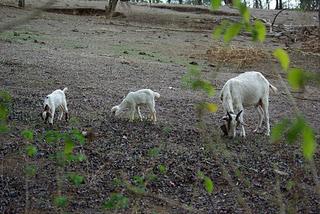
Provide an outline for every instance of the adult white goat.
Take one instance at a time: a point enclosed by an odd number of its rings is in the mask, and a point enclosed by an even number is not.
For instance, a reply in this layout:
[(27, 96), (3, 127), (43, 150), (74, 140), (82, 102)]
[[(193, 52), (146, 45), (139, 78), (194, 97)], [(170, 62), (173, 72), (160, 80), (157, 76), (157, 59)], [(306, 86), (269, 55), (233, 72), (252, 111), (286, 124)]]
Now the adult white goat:
[(49, 120), (49, 124), (52, 125), (53, 125), (53, 121), (55, 112), (57, 109), (60, 109), (60, 114), (58, 118), (60, 120), (62, 119), (64, 112), (66, 121), (68, 120), (68, 111), (67, 104), (66, 100), (65, 93), (68, 89), (67, 87), (62, 90), (59, 89), (46, 96), (45, 100), (44, 101), (44, 109), (41, 115), (43, 120), (46, 122)]
[(138, 113), (139, 117), (142, 122), (142, 116), (140, 112), (139, 106), (143, 105), (147, 105), (147, 106), (151, 112), (151, 118), (153, 122), (156, 122), (156, 118), (155, 101), (154, 97), (159, 98), (160, 94), (149, 89), (143, 89), (133, 92), (129, 92), (128, 94), (119, 105), (112, 107), (111, 112), (116, 114), (114, 115), (117, 116), (124, 112), (127, 109), (129, 109), (129, 115), (130, 121), (133, 121), (136, 113)]
[(270, 84), (268, 81), (260, 72), (250, 71), (241, 74), (227, 81), (221, 90), (220, 97), (224, 111), (228, 114), (222, 118), (227, 121), (221, 128), (225, 135), (232, 137), (236, 137), (236, 128), (239, 124), (241, 128), (240, 136), (246, 137), (244, 126), (243, 117), (245, 107), (255, 106), (257, 110), (259, 115), (259, 119), (258, 124), (254, 132), (257, 132), (261, 127), (264, 117), (266, 120), (266, 127), (267, 125), (266, 135), (270, 136), (269, 111), (268, 113), (269, 99), (269, 87), (273, 92), (277, 93), (277, 88)]

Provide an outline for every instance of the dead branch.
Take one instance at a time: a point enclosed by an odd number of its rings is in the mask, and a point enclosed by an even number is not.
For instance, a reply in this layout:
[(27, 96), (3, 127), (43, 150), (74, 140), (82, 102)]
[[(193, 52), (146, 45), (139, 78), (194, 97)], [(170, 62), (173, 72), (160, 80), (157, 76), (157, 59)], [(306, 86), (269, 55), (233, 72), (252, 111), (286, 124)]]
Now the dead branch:
[(275, 22), (277, 17), (279, 16), (279, 14), (285, 10), (287, 9), (283, 9), (279, 11), (275, 16), (271, 24), (271, 28), (273, 28)]

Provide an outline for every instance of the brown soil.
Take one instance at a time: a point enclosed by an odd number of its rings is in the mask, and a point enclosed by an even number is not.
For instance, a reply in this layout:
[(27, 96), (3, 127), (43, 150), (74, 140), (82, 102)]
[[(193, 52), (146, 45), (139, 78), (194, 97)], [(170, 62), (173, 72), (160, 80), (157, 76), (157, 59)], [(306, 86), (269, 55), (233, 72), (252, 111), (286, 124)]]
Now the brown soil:
[[(281, 82), (276, 74), (281, 68), (271, 56), (257, 63), (248, 61), (241, 67), (232, 61), (222, 62), (213, 57), (209, 62), (207, 52), (214, 53), (212, 48), (224, 45), (211, 38), (211, 31), (223, 18), (238, 19), (237, 16), (225, 16), (134, 6), (128, 11), (119, 8), (126, 16), (106, 21), (103, 16), (93, 15), (76, 16), (46, 12), (24, 25), (0, 34), (0, 85), (13, 96), (9, 123), (11, 130), (9, 134), (1, 137), (1, 189), (0, 212), (5, 213), (24, 213), (26, 196), (23, 153), (25, 152), (21, 131), (25, 129), (33, 129), (38, 137), (35, 143), (39, 152), (32, 162), (37, 165), (37, 175), (29, 183), (29, 206), (27, 213), (56, 213), (52, 200), (57, 190), (55, 175), (56, 166), (51, 158), (55, 147), (44, 142), (39, 137), (51, 129), (44, 125), (39, 115), (44, 97), (57, 88), (68, 87), (67, 98), (71, 116), (70, 123), (55, 121), (54, 130), (67, 131), (75, 127), (85, 131), (92, 128), (99, 137), (84, 145), (82, 151), (87, 157), (87, 162), (66, 166), (66, 171), (77, 171), (86, 177), (85, 183), (75, 188), (65, 179), (63, 193), (72, 198), (65, 211), (75, 213), (102, 213), (101, 205), (114, 192), (121, 192), (129, 198), (129, 207), (118, 213), (188, 213), (192, 210), (201, 213), (259, 213), (263, 211), (270, 213), (288, 212), (319, 213), (319, 195), (316, 191), (314, 176), (309, 163), (304, 160), (299, 145), (289, 145), (282, 142), (272, 143), (269, 138), (261, 134), (253, 134), (258, 114), (250, 107), (245, 113), (247, 138), (231, 140), (222, 138), (219, 131), (220, 119), (223, 115), (221, 108), (215, 114), (204, 114), (204, 128), (195, 110), (196, 104), (205, 100), (219, 104), (218, 91), (228, 79), (246, 70), (260, 70), (279, 90), (279, 94), (270, 96), (270, 113), (272, 126), (283, 118), (292, 116), (294, 110)], [(110, 112), (111, 107), (119, 103), (128, 92), (143, 88), (150, 88), (162, 95), (156, 102), (158, 121), (155, 125), (148, 122), (131, 122), (113, 117)], [(269, 36), (263, 45), (253, 43), (247, 35), (240, 35), (230, 45), (247, 50), (254, 48), (270, 53), (275, 47), (286, 47), (290, 54), (292, 65), (314, 72), (319, 72), (320, 58), (318, 54), (301, 52), (304, 40), (288, 44), (281, 38)], [(299, 107), (316, 131), (317, 142), (319, 142), (320, 118), (318, 114), (320, 110), (320, 92), (316, 86), (306, 86), (304, 93), (293, 93)], [(214, 97), (208, 98), (200, 92), (191, 91), (182, 87), (181, 78), (187, 71), (189, 64), (198, 64), (204, 75), (218, 90)], [(112, 184), (115, 178), (132, 182), (134, 176), (143, 176), (151, 172), (155, 173), (158, 179), (147, 184), (148, 195), (141, 196)], [(32, 11), (0, 6), (0, 24), (25, 16)], [(214, 181), (214, 190), (211, 195), (207, 194), (197, 176), (197, 171), (202, 171)], [(317, 150), (314, 163), (318, 174), (320, 169), (319, 150)], [(296, 12), (287, 11), (283, 14), (289, 17), (288, 24), (296, 18)], [(149, 155), (151, 148), (159, 148), (160, 154), (154, 158)], [(161, 174), (157, 168), (161, 163), (167, 167), (167, 173)], [(263, 17), (273, 17), (274, 12), (262, 11)], [(307, 24), (313, 25), (313, 12), (303, 16), (311, 18)], [(250, 51), (241, 52), (242, 56), (250, 56)]]

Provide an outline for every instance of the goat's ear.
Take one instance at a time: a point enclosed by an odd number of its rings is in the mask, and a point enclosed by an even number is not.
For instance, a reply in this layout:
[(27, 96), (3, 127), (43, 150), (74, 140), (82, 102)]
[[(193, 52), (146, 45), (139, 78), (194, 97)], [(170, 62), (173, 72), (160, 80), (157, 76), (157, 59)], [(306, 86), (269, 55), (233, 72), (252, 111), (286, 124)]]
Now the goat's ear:
[(228, 121), (229, 120), (229, 116), (224, 116), (223, 115), (222, 120)]
[(243, 111), (244, 110), (240, 110), (238, 114), (236, 116), (236, 121), (240, 122), (239, 119), (240, 116)]

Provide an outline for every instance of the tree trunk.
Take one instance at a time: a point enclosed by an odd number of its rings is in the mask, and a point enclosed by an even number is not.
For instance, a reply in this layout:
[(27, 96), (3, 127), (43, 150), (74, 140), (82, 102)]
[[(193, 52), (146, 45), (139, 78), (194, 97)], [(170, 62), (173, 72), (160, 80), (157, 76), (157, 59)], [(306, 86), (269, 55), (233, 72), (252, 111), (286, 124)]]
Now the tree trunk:
[(202, 5), (202, 0), (196, 0), (196, 4), (198, 5)]
[(171, 2), (171, 0), (167, 0), (167, 3), (170, 4)]
[(18, 6), (24, 8), (25, 6), (25, 0), (19, 0), (18, 2)]
[(114, 13), (117, 5), (118, 0), (109, 0), (109, 4), (107, 7), (107, 5), (105, 6), (106, 12), (106, 18), (111, 18), (113, 14), (113, 11)]
[(183, 2), (183, 0), (179, 0), (179, 4), (182, 4)]
[(279, 0), (279, 8), (280, 10), (283, 9), (283, 4), (282, 0)]
[(232, 6), (232, 0), (224, 0), (224, 3), (227, 5)]

